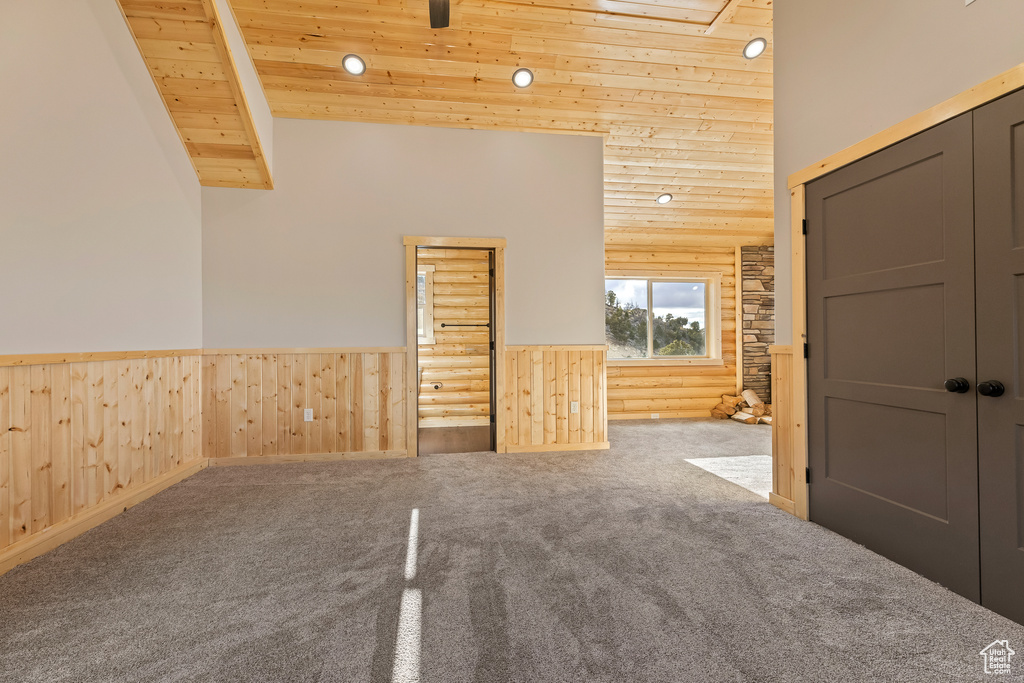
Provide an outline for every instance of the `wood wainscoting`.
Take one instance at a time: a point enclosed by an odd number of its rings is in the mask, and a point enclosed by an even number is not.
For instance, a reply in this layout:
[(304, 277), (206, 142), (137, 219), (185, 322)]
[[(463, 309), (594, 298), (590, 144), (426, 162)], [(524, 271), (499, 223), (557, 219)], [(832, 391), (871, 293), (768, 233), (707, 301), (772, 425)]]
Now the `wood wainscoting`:
[[(507, 346), (505, 358), (505, 443), (507, 452), (561, 451), (608, 448), (606, 385), (606, 366), (607, 346)], [(571, 403), (578, 403), (578, 412), (571, 412)]]
[[(0, 573), (47, 551), (206, 466), (201, 450), (201, 355), (150, 357), (144, 352), (116, 360), (95, 360), (79, 362), (40, 362), (48, 356), (22, 357), (18, 363), (0, 363)], [(111, 354), (94, 354), (97, 359)]]
[(742, 375), (736, 359), (741, 355), (742, 338), (737, 334), (739, 317), (737, 274), (740, 269), (740, 246), (705, 245), (684, 243), (670, 236), (641, 243), (634, 239), (627, 240), (608, 234), (606, 238), (606, 278), (648, 277), (683, 278), (709, 274), (721, 274), (720, 306), (722, 364), (687, 364), (669, 360), (625, 361), (610, 360), (608, 367), (608, 410), (610, 419), (649, 419), (655, 414), (662, 418), (707, 417), (724, 394), (736, 394), (742, 387)]
[[(406, 456), (406, 348), (372, 348), (368, 349), (278, 350), (247, 349), (203, 352), (203, 453), (215, 465), (244, 463), (248, 457), (264, 462), (299, 460)], [(313, 420), (304, 421), (304, 410), (313, 410)]]
[(802, 382), (803, 375), (796, 372), (797, 359), (792, 346), (776, 345), (770, 347), (772, 371), (773, 420), (772, 429), (773, 490), (769, 495), (770, 502), (780, 508), (803, 519), (808, 517), (808, 496), (805, 472), (807, 463), (806, 432), (802, 418), (806, 397)]

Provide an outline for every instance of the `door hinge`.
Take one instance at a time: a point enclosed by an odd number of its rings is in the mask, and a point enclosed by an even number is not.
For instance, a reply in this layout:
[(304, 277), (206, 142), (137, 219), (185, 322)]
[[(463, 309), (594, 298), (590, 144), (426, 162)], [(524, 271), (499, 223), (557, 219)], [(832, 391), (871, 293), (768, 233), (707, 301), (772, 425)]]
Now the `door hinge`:
[(490, 341), (490, 350), (495, 350), (495, 345), (494, 341)]
[(809, 347), (808, 343), (805, 342), (803, 345), (803, 357), (806, 359), (810, 358), (809, 357)]
[(495, 424), (496, 420), (496, 416), (492, 413), (490, 416), (490, 420), (491, 424)]
[(807, 219), (805, 218), (806, 219), (802, 219), (802, 233), (803, 235), (807, 235)]
[(495, 275), (495, 271), (492, 267), (489, 271), (489, 275), (493, 278)]
[(811, 483), (811, 471), (810, 467), (807, 467), (805, 472), (806, 476), (806, 483), (809, 484)]

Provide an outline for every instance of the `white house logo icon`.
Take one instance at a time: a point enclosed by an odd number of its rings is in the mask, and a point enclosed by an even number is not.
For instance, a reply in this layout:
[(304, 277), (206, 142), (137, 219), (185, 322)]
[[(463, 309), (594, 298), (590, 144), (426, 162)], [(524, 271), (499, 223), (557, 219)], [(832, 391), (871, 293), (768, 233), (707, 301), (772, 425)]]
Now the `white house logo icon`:
[(984, 673), (992, 675), (1004, 675), (1010, 673), (1011, 665), (1011, 659), (1016, 653), (1011, 648), (1007, 640), (997, 640), (990, 644), (979, 653), (984, 659)]

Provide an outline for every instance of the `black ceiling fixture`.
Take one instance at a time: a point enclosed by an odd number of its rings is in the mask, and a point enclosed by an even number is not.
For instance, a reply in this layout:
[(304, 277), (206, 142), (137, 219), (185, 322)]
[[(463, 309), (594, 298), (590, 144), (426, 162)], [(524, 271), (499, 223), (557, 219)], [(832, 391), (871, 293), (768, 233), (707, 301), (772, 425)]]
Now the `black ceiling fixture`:
[(429, 7), (430, 25), (432, 29), (445, 28), (449, 27), (450, 9), (449, 0), (429, 0)]

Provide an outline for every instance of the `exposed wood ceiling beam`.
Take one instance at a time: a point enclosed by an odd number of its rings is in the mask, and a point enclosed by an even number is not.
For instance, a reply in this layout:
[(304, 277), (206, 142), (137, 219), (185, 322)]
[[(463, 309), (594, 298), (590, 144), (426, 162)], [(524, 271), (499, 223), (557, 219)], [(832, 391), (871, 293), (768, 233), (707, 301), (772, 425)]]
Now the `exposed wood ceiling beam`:
[(157, 0), (118, 0), (119, 6), (195, 169), (201, 185), (212, 186), (269, 189), (274, 186), (271, 175), (214, 0), (178, 0), (174, 3)]

